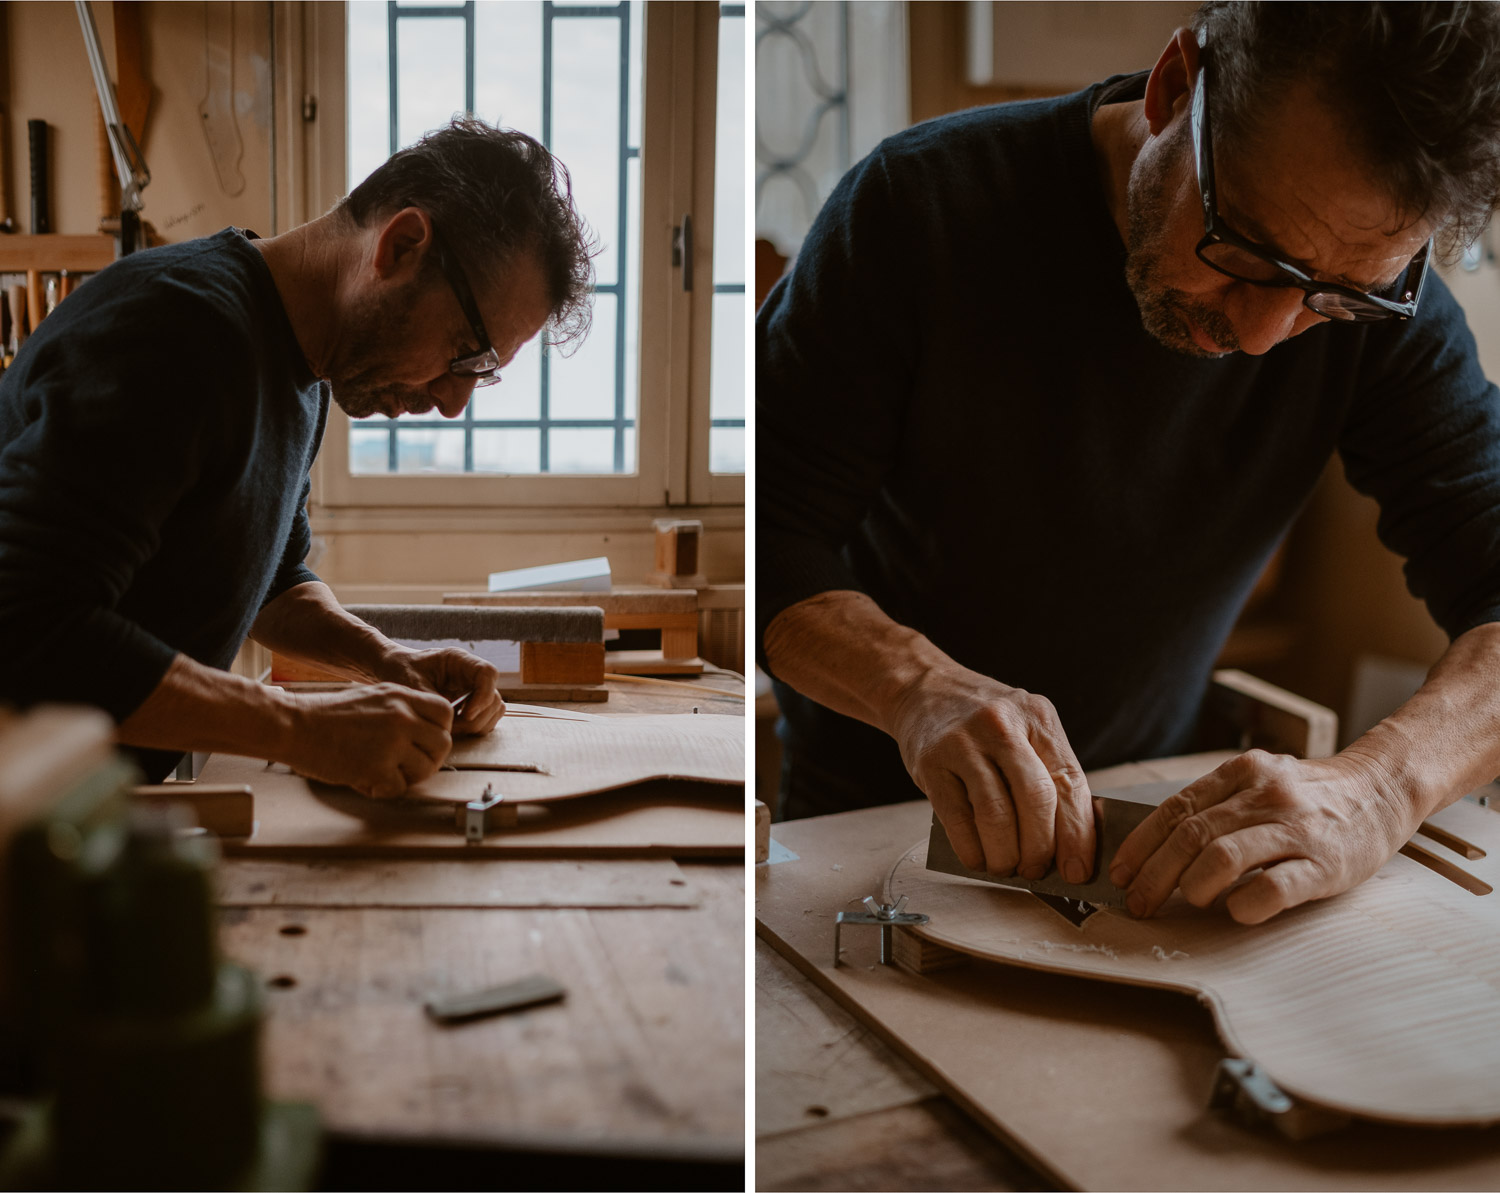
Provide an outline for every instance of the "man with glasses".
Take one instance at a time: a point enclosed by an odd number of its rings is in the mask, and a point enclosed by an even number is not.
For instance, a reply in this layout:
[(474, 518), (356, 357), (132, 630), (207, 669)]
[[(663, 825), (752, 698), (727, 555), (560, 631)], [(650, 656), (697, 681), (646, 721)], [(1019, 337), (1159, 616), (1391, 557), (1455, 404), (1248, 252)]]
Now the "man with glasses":
[(887, 141), (842, 181), (758, 318), (758, 601), (764, 657), (782, 706), (784, 811), (800, 816), (927, 795), (965, 865), (1037, 878), (1053, 863), (1072, 882), (1091, 871), (1095, 833), (1084, 769), (1186, 751), (1217, 654), (1255, 580), (1335, 451), (1355, 486), (1380, 501), (1382, 540), (1406, 557), (1409, 582), (1453, 642), (1412, 701), (1332, 759), (1243, 755), (1168, 800), (1122, 846), (1110, 874), (1137, 914), (1153, 914), (1176, 889), (1200, 906), (1226, 894), (1229, 912), (1246, 923), (1349, 888), (1378, 870), (1427, 816), (1500, 772), (1500, 393), (1485, 380), (1461, 311), (1429, 262), (1474, 238), (1500, 198), (1500, 14), (1490, 5), (1205, 3), (1147, 73), (1111, 79), (1072, 96), (965, 112), (917, 126)]
[[(583, 334), (587, 326), (591, 246), (561, 165), (529, 136), (458, 119), (394, 155), (325, 216), (267, 241), (237, 230), (133, 255), (93, 277), (41, 324), (0, 382), (0, 688), (0, 705), (84, 701), (109, 711), (152, 779), (162, 778), (185, 750), (218, 750), (284, 762), (305, 775), (389, 798), (438, 770), (455, 734), (488, 732), (503, 713), (495, 667), (464, 650), (402, 648), (346, 612), (304, 562), (309, 549), (309, 471), (323, 432), (330, 397), (351, 417), (429, 412), (458, 418), (476, 386), (500, 382), (502, 368), (545, 326), (555, 344)], [(335, 694), (294, 695), (227, 673), (244, 638), (370, 684)]]

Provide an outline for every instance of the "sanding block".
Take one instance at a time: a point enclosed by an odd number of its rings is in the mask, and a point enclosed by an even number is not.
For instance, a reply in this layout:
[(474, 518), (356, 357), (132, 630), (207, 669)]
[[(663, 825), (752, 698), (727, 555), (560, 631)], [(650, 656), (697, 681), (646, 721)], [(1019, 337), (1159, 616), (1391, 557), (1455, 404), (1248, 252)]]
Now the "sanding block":
[(998, 877), (965, 867), (958, 858), (939, 819), (933, 815), (926, 868), (1004, 886), (1029, 890), (1077, 925), (1100, 907), (1124, 908), (1126, 894), (1109, 880), (1108, 873), (1119, 847), (1127, 837), (1164, 799), (1182, 789), (1184, 782), (1155, 782), (1111, 791), (1109, 797), (1095, 797), (1096, 823), (1096, 852), (1092, 879), (1076, 885), (1065, 880), (1054, 865), (1042, 878), (1028, 879), (1017, 875)]

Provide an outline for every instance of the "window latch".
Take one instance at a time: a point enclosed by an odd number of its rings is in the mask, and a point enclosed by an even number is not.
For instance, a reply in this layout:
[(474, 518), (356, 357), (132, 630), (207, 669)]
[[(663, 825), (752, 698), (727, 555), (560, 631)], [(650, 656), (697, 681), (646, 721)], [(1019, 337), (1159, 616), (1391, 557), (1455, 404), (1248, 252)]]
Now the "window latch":
[(671, 263), (674, 268), (682, 268), (682, 290), (688, 292), (692, 291), (693, 263), (693, 240), (691, 215), (685, 212), (680, 225), (674, 227), (673, 234)]

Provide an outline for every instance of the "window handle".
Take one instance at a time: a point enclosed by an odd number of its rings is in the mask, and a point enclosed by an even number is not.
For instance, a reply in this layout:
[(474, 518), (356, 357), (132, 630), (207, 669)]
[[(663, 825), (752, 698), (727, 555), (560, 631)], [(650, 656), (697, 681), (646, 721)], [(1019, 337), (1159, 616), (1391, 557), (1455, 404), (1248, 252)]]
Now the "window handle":
[(672, 256), (672, 267), (680, 267), (682, 271), (682, 289), (689, 292), (692, 290), (693, 268), (693, 244), (692, 221), (690, 213), (684, 213), (681, 224), (673, 229)]

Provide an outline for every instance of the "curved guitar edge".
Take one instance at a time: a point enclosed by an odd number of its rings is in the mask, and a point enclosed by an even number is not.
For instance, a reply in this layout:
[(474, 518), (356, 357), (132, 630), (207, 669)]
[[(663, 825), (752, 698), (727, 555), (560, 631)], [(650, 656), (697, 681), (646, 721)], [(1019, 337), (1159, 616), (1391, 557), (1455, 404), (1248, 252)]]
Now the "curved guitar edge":
[[(1413, 968), (1443, 971), (1425, 983), (1400, 979), (1401, 941), (1382, 929), (1372, 905), (1397, 899), (1444, 898), (1444, 890), (1419, 888), (1421, 866), (1393, 858), (1395, 892), (1358, 892), (1298, 908), (1253, 929), (1235, 924), (1224, 915), (1179, 904), (1176, 916), (1145, 922), (1105, 909), (1076, 929), (1026, 892), (925, 870), (926, 839), (903, 852), (887, 875), (882, 894), (887, 903), (908, 895), (908, 911), (931, 913), (930, 923), (903, 929), (913, 937), (966, 956), (1047, 972), (1185, 993), (1208, 1007), (1228, 1055), (1254, 1060), (1285, 1093), (1300, 1101), (1363, 1119), (1406, 1126), (1477, 1127), (1500, 1124), (1500, 1000), (1495, 985), (1460, 969), (1435, 949), (1413, 961)], [(1454, 903), (1439, 910), (1447, 916), (1465, 905)]]

